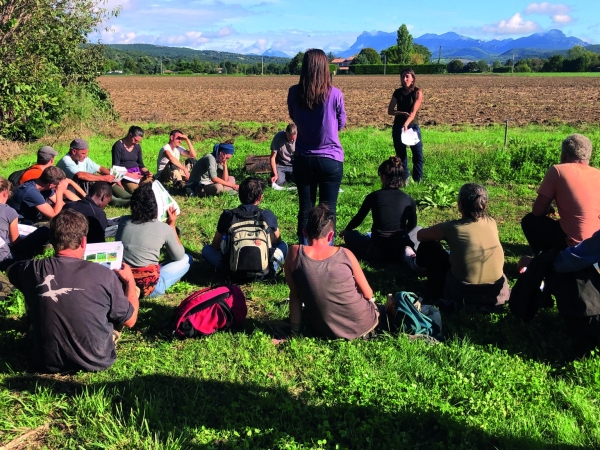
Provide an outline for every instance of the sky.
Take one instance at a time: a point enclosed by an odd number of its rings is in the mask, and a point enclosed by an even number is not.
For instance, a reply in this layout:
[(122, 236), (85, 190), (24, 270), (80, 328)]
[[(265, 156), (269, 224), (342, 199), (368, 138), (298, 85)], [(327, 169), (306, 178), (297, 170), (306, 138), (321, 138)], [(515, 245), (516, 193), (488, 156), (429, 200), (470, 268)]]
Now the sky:
[(396, 31), (401, 24), (406, 24), (414, 38), (426, 33), (440, 34), (451, 31), (467, 36), (485, 40), (515, 38), (559, 28), (568, 36), (575, 36), (591, 44), (600, 44), (600, 0), (573, 0), (562, 3), (509, 0), (496, 1), (466, 0), (424, 0), (416, 1), (376, 0), (369, 2), (362, 0), (106, 0), (98, 0), (109, 8), (120, 7), (120, 13), (103, 25), (107, 28), (91, 36), (91, 40), (109, 44), (124, 44), (141, 43), (243, 53), (261, 53), (270, 49), (282, 51), (291, 56), (308, 48), (321, 48), (334, 53), (349, 48), (363, 31)]

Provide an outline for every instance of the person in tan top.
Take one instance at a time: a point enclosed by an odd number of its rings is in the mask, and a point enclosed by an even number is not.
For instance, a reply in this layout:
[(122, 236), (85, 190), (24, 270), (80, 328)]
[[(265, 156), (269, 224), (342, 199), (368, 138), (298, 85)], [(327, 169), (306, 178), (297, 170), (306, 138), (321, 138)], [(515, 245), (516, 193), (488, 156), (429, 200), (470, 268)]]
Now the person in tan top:
[[(434, 300), (440, 300), (440, 305), (459, 309), (465, 307), (479, 311), (492, 311), (500, 307), (508, 300), (509, 290), (506, 277), (503, 273), (504, 255), (500, 241), (496, 221), (487, 214), (488, 196), (486, 187), (469, 182), (461, 187), (458, 198), (458, 208), (462, 218), (438, 224), (418, 231), (417, 238), (420, 242), (416, 255), (415, 266), (426, 271), (430, 291)], [(450, 250), (449, 255), (440, 244), (442, 240), (446, 241)]]
[[(523, 231), (534, 253), (557, 247), (561, 249), (574, 246), (593, 235), (600, 227), (600, 170), (589, 165), (592, 149), (592, 143), (588, 138), (580, 134), (574, 134), (567, 137), (562, 143), (561, 164), (553, 165), (547, 172), (538, 191), (538, 195), (532, 207), (532, 211), (523, 218), (521, 223)], [(552, 201), (556, 202), (560, 220), (553, 220), (550, 216), (553, 212), (551, 205)]]

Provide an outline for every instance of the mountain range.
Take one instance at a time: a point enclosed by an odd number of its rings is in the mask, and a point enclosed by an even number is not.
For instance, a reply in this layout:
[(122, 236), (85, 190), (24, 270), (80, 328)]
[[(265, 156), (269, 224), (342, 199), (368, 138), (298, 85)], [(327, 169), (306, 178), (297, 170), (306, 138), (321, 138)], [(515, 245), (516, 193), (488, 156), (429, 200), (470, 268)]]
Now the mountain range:
[[(413, 42), (427, 47), (434, 56), (434, 60), (439, 55), (445, 59), (496, 59), (511, 55), (514, 51), (516, 56), (545, 56), (553, 52), (569, 49), (576, 45), (587, 46), (587, 43), (578, 38), (566, 36), (562, 31), (554, 29), (544, 33), (536, 33), (525, 37), (517, 38), (497, 39), (486, 41), (463, 36), (453, 32), (448, 32), (440, 35), (436, 34), (425, 34), (413, 39)], [(378, 31), (376, 32), (363, 32), (352, 46), (346, 50), (338, 53), (342, 57), (348, 57), (359, 53), (362, 48), (369, 47), (379, 51), (396, 44), (397, 34)]]

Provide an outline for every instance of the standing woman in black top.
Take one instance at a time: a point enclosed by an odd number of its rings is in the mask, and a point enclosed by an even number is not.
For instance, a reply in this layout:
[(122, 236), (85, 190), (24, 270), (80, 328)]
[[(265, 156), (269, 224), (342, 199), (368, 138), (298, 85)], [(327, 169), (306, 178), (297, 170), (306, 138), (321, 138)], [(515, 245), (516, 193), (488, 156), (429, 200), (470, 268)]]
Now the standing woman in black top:
[[(403, 257), (406, 247), (414, 248), (416, 242), (417, 222), (416, 205), (414, 200), (400, 189), (404, 184), (402, 161), (396, 156), (392, 156), (379, 166), (378, 173), (380, 177), (382, 188), (367, 195), (355, 216), (340, 234), (344, 239), (347, 247), (360, 259), (370, 262), (398, 261)], [(373, 222), (370, 235), (364, 235), (355, 230), (364, 220), (371, 211)]]
[(423, 173), (423, 156), (421, 134), (417, 119), (417, 114), (423, 99), (423, 95), (422, 90), (415, 86), (415, 72), (410, 67), (402, 71), (400, 76), (401, 84), (401, 88), (395, 90), (390, 101), (388, 108), (388, 115), (395, 116), (392, 131), (393, 142), (396, 154), (402, 161), (404, 172), (404, 179), (407, 181), (409, 176), (406, 145), (401, 142), (401, 133), (409, 129), (413, 129), (417, 134), (419, 138), (419, 142), (415, 145), (411, 147), (413, 164), (413, 181), (418, 182), (421, 180)]

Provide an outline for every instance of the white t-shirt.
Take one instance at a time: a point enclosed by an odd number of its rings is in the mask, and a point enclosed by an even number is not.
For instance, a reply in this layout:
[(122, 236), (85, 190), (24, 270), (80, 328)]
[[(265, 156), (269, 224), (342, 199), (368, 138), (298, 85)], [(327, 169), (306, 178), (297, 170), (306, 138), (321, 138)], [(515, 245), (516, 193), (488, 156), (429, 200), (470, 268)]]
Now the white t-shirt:
[(157, 165), (157, 174), (163, 171), (165, 167), (169, 162), (169, 158), (167, 157), (166, 152), (170, 153), (173, 157), (174, 156), (179, 162), (181, 153), (188, 151), (186, 149), (180, 146), (176, 147), (175, 149), (171, 149), (170, 144), (165, 144), (161, 149), (158, 156)]

